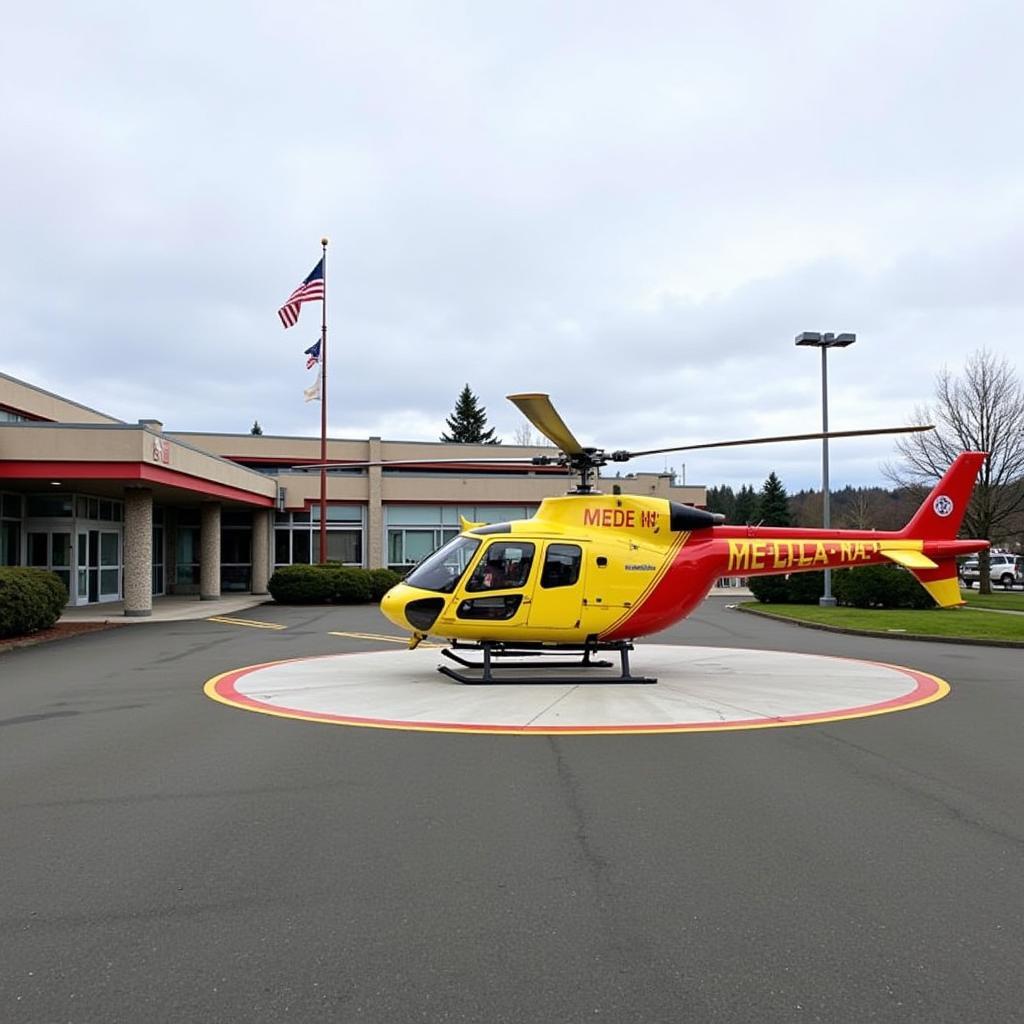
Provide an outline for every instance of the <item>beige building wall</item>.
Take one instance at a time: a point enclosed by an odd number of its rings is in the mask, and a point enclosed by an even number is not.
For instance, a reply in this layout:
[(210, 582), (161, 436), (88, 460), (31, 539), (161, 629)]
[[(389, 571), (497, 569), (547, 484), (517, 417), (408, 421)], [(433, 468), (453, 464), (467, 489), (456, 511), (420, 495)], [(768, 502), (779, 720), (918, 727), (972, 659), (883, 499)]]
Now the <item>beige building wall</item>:
[[(203, 577), (200, 588), (203, 597), (219, 593), (220, 583), (208, 561), (219, 558), (220, 507), (229, 505), (274, 506), (280, 511), (305, 511), (320, 499), (320, 438), (166, 431), (156, 419), (127, 423), (0, 373), (0, 409), (37, 419), (31, 422), (0, 422), (0, 464), (35, 464), (58, 477), (63, 466), (66, 487), (124, 497), (126, 487), (144, 484), (151, 489), (150, 501), (168, 509), (168, 535), (175, 529), (174, 506), (203, 506)], [(556, 448), (512, 445), (491, 446), (369, 439), (328, 439), (327, 460), (338, 463), (421, 461), (424, 467), (406, 466), (399, 471), (373, 466), (352, 473), (332, 472), (327, 475), (327, 501), (362, 506), (364, 512), (363, 561), (370, 568), (386, 564), (385, 537), (389, 504), (537, 506), (544, 498), (566, 493), (574, 479), (552, 467), (510, 471), (502, 459), (557, 455)], [(594, 484), (601, 492), (651, 495), (701, 507), (707, 499), (704, 486), (674, 486), (668, 474), (639, 473), (598, 479)], [(257, 592), (265, 588), (266, 568), (273, 565), (274, 533), (266, 511), (253, 529), (252, 584)], [(145, 611), (142, 569), (134, 561), (128, 585), (133, 607)], [(130, 533), (136, 550), (145, 521), (141, 505), (132, 497)], [(469, 471), (442, 471), (452, 460), (485, 460)], [(41, 477), (30, 475), (12, 485), (26, 491), (41, 489)], [(174, 579), (174, 557), (168, 544), (167, 578)], [(108, 466), (109, 479), (99, 479), (96, 469)], [(304, 463), (311, 468), (301, 472), (291, 468)]]
[(62, 423), (97, 423), (116, 424), (122, 421), (56, 395), (7, 375), (0, 373), (0, 407), (19, 414)]

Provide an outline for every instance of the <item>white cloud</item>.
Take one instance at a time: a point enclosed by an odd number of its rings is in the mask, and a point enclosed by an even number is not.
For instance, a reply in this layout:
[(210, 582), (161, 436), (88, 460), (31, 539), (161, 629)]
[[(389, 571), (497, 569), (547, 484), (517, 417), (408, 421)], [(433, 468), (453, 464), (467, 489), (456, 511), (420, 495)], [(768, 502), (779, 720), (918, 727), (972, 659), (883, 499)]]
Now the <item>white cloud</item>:
[[(983, 344), (1014, 359), (1024, 321), (1016, 278), (1024, 245), (1024, 192), (1016, 104), (1024, 76), (1016, 52), (1024, 15), (1009, 4), (946, 2), (901, 4), (634, 4), (314, 4), (301, 19), (280, 5), (178, 4), (174, 9), (59, 3), (10, 15), (0, 79), (0, 126), (7, 148), (0, 208), (0, 297), (4, 301), (3, 370), (128, 420), (155, 415), (173, 429), (245, 431), (257, 417), (268, 433), (316, 433), (302, 351), (317, 336), (318, 316), (307, 307), (297, 328), (282, 332), (274, 311), (318, 258), (320, 235), (329, 235), (331, 432), (433, 440), (467, 380), (507, 440), (521, 420), (503, 396), (517, 390), (548, 390), (582, 441), (630, 448), (817, 428), (821, 412), (817, 355), (792, 346), (799, 330), (857, 331), (858, 345), (830, 356), (830, 408), (836, 429), (901, 423), (930, 395), (935, 374)], [(773, 467), (792, 490), (818, 480), (820, 448), (815, 445), (686, 456), (689, 481), (760, 483)], [(875, 481), (891, 441), (836, 442), (832, 478), (839, 483)]]

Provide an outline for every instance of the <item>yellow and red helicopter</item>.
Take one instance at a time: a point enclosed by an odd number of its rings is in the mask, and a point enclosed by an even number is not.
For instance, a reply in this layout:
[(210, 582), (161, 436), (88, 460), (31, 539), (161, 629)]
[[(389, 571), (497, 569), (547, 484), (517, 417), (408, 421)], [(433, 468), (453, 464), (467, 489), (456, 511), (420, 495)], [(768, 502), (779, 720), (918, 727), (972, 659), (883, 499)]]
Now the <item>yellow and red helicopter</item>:
[[(902, 427), (759, 438), (628, 452), (582, 447), (545, 394), (516, 394), (507, 397), (559, 450), (559, 455), (534, 457), (532, 464), (559, 464), (580, 475), (580, 484), (566, 496), (544, 499), (533, 518), (485, 525), (463, 521), (461, 533), (426, 558), (382, 598), (381, 611), (394, 625), (411, 632), (411, 648), (431, 635), (451, 642), (442, 652), (461, 668), (441, 664), (441, 672), (463, 683), (495, 682), (596, 681), (595, 673), (546, 677), (510, 675), (525, 664), (578, 669), (610, 664), (592, 659), (600, 652), (618, 652), (622, 669), (614, 682), (655, 682), (630, 673), (628, 654), (635, 640), (668, 627), (693, 611), (719, 578), (837, 569), (891, 561), (911, 571), (941, 607), (962, 604), (955, 558), (987, 548), (988, 541), (955, 539), (985, 452), (966, 452), (958, 456), (903, 530), (891, 532), (723, 525), (724, 516), (662, 498), (594, 492), (593, 473), (606, 464), (659, 453), (760, 443), (898, 433), (931, 427)], [(576, 654), (577, 660), (553, 662), (543, 656)], [(476, 663), (463, 656), (468, 649), (483, 653)]]

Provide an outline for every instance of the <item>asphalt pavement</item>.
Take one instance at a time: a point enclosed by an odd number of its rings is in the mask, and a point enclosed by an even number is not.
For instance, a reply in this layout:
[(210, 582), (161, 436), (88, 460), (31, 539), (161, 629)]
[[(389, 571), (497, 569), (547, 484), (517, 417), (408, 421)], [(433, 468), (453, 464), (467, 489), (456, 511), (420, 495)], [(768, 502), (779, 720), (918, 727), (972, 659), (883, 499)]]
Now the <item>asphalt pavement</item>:
[(0, 653), (0, 1021), (20, 1022), (544, 1022), (1024, 1022), (1024, 686), (1021, 651), (818, 633), (733, 611), (717, 596), (655, 642), (796, 651), (889, 662), (935, 673), (952, 684), (950, 696), (926, 707), (855, 721), (744, 732), (631, 736), (521, 737), (408, 732), (299, 722), (215, 704), (201, 692), (206, 679), (233, 668), (285, 658), (380, 648), (381, 642), (331, 633), (394, 633), (375, 608), (251, 607), (226, 618), (153, 622)]

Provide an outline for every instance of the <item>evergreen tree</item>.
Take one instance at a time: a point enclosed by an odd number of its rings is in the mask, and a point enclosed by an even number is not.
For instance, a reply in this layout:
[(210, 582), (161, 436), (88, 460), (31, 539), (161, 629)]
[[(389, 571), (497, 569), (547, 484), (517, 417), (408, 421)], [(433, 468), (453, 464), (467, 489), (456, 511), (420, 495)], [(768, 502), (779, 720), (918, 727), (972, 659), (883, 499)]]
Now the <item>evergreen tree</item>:
[(787, 493), (777, 475), (772, 471), (764, 483), (758, 499), (758, 518), (761, 523), (770, 526), (791, 526), (791, 520)]
[(264, 433), (257, 419), (254, 422), (250, 432), (251, 435), (260, 436)]
[(493, 428), (485, 429), (487, 417), (485, 409), (478, 404), (478, 400), (467, 383), (460, 394), (452, 415), (446, 419), (449, 432), (441, 435), (440, 440), (446, 443), (500, 444), (501, 440), (495, 437)]
[(733, 514), (733, 522), (737, 525), (745, 525), (756, 521), (758, 514), (758, 495), (751, 485), (743, 485), (736, 496)]
[(735, 510), (736, 496), (731, 487), (727, 485), (708, 487), (706, 494), (706, 509), (711, 512), (723, 514), (726, 518), (726, 522), (732, 522)]

